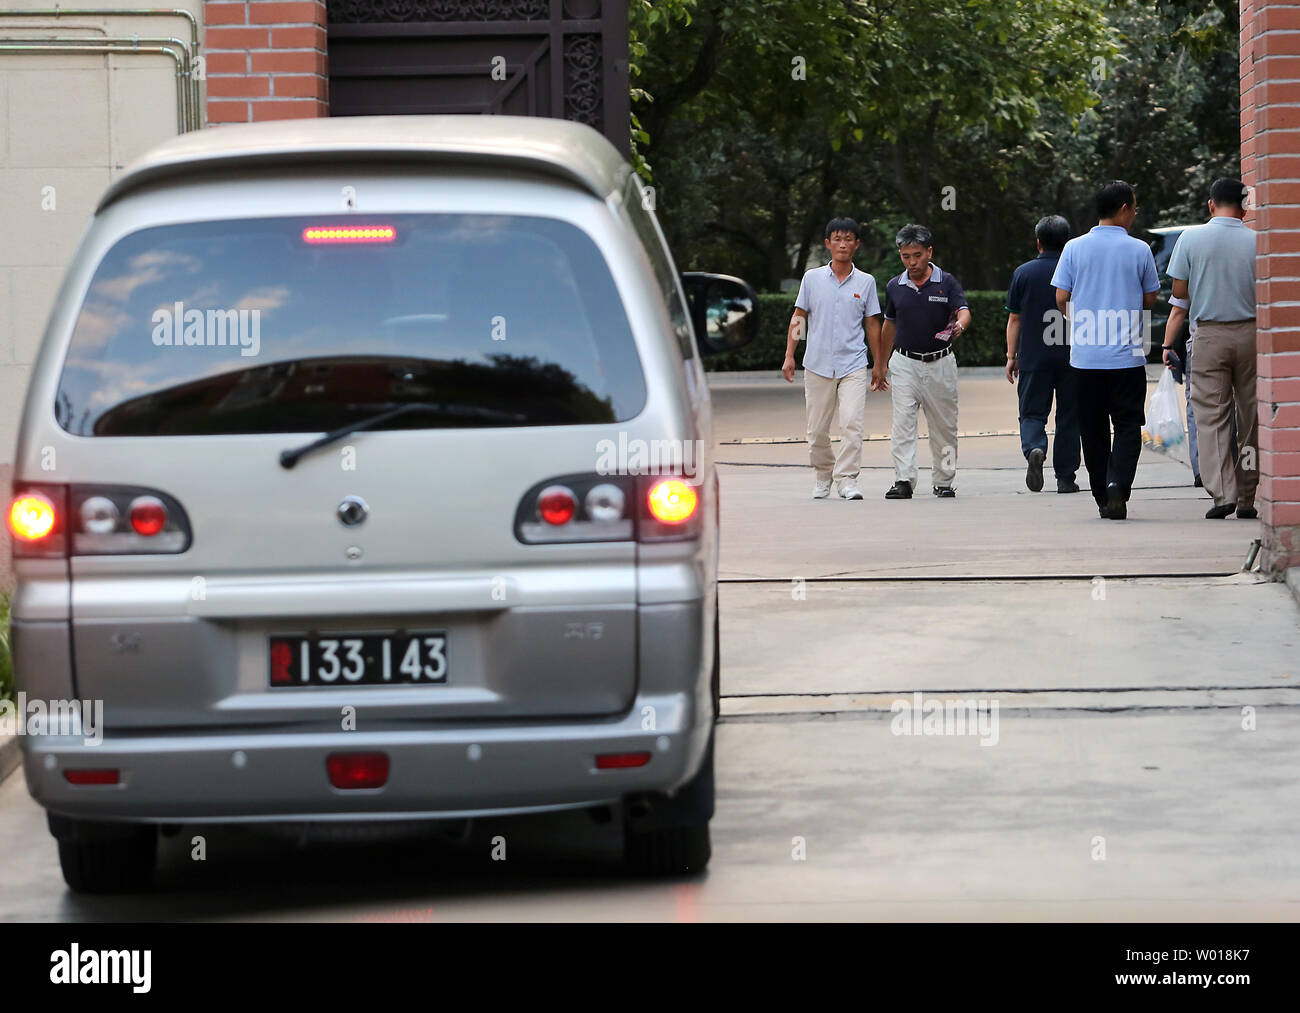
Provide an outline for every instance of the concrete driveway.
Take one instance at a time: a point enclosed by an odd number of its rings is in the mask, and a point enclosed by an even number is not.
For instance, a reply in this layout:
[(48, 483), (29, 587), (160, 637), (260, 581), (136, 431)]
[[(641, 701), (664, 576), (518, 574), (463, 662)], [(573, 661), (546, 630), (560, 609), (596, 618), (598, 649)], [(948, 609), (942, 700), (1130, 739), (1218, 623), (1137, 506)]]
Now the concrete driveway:
[[(479, 823), (464, 840), (301, 843), (232, 829), (189, 827), (164, 843), (156, 892), (134, 897), (80, 898), (64, 891), (51, 839), (17, 775), (0, 784), (0, 920), (203, 919), (429, 921), (433, 920), (1288, 919), (1300, 915), (1300, 786), (1293, 773), (1300, 741), (1297, 607), (1287, 587), (1239, 572), (1257, 524), (1202, 519), (1208, 500), (1182, 464), (1144, 453), (1128, 522), (1101, 521), (1088, 495), (1028, 494), (1015, 431), (1015, 395), (998, 374), (963, 373), (958, 498), (885, 502), (892, 479), (887, 440), (869, 440), (864, 453), (863, 502), (812, 501), (802, 426), (802, 389), (770, 377), (718, 376), (713, 382), (723, 501), (722, 588), (723, 722), (719, 729), (714, 859), (705, 875), (670, 884), (630, 881), (618, 870), (618, 835), (579, 814)], [(936, 702), (976, 704), (989, 721), (979, 734), (900, 723), (900, 708)], [(870, 396), (867, 430), (888, 433), (888, 397)], [(497, 835), (508, 841), (507, 861), (489, 859)], [(194, 837), (205, 838), (206, 860), (192, 860)]]

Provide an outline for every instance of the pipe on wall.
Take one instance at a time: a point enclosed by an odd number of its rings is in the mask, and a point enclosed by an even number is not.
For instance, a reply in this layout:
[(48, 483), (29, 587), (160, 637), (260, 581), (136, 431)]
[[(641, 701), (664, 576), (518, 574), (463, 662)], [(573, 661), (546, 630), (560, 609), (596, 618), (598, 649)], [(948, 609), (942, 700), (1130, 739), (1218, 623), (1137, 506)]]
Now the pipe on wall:
[(181, 114), (181, 133), (198, 128), (201, 120), (200, 111), (195, 101), (196, 93), (189, 86), (193, 71), (191, 55), (184, 42), (174, 37), (105, 37), (101, 39), (84, 39), (76, 37), (0, 38), (0, 52), (15, 47), (8, 44), (54, 44), (74, 46), (78, 48), (92, 47), (98, 44), (112, 45), (126, 52), (138, 50), (142, 46), (175, 46), (183, 66), (177, 80), (177, 99)]
[[(65, 8), (58, 5), (52, 8), (29, 10), (0, 9), (0, 18), (17, 17), (95, 17), (112, 16), (157, 18), (162, 17), (180, 17), (187, 21), (191, 38), (189, 55), (191, 63), (198, 58), (200, 47), (198, 21), (190, 11), (180, 8)], [(202, 108), (199, 79), (191, 74), (188, 82), (189, 104), (192, 109), (193, 130), (202, 127)]]
[(56, 53), (73, 54), (96, 53), (127, 55), (134, 54), (165, 55), (170, 56), (176, 65), (177, 89), (177, 110), (178, 132), (183, 133), (187, 131), (188, 118), (182, 58), (175, 50), (165, 46), (123, 46), (99, 43), (81, 45), (75, 44), (56, 44), (42, 45), (25, 42), (16, 45), (6, 44), (4, 40), (0, 40), (0, 53), (10, 52), (27, 53)]

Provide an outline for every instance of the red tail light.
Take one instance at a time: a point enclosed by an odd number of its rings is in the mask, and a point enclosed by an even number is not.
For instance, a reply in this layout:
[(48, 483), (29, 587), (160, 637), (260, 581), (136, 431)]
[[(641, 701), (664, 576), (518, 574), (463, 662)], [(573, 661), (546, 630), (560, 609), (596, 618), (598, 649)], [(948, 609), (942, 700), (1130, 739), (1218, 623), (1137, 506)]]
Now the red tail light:
[(337, 753), (329, 755), (327, 759), (327, 767), (330, 783), (336, 788), (346, 790), (375, 789), (382, 787), (386, 783), (389, 773), (389, 759), (386, 753)]
[(191, 533), (188, 517), (177, 500), (164, 492), (138, 487), (97, 485), (66, 485), (14, 482), (14, 496), (6, 513), (7, 526), (14, 536), (14, 556), (21, 558), (63, 558), (68, 556), (182, 553), (190, 547)]
[(38, 542), (55, 532), (57, 517), (55, 505), (51, 499), (42, 493), (29, 492), (18, 496), (13, 500), (8, 513), (8, 521), (9, 529), (16, 539), (25, 542)]
[(142, 496), (132, 500), (129, 513), (131, 526), (136, 533), (148, 537), (156, 535), (163, 530), (167, 522), (167, 511), (165, 505), (156, 497)]
[(546, 523), (557, 526), (566, 524), (573, 519), (577, 510), (577, 499), (571, 490), (563, 486), (552, 486), (543, 490), (538, 497), (538, 514)]
[(515, 535), (524, 544), (547, 544), (613, 541), (684, 542), (699, 538), (702, 530), (705, 498), (702, 485), (685, 475), (619, 476), (592, 474), (561, 475), (538, 483), (525, 492), (516, 511)]

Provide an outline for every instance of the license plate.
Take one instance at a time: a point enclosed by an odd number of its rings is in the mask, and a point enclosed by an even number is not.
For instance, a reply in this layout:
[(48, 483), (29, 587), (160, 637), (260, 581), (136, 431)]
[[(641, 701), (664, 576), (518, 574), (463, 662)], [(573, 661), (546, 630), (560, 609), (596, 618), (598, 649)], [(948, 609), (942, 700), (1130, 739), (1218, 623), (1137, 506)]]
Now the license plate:
[(341, 634), (326, 636), (274, 636), (269, 639), (269, 682), (271, 687), (442, 684), (447, 682), (448, 670), (446, 635), (440, 632), (402, 632), (390, 634)]

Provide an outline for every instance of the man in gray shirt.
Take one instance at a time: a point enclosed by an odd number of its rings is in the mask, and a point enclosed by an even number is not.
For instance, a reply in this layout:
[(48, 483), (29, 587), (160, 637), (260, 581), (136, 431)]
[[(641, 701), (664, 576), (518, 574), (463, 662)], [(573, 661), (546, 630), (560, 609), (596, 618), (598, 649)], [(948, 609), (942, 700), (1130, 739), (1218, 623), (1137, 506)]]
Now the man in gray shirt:
[[(1239, 180), (1223, 178), (1212, 183), (1209, 204), (1211, 222), (1181, 233), (1168, 267), (1173, 297), (1190, 301), (1188, 315), (1196, 324), (1196, 344), (1190, 379), (1191, 399), (1197, 430), (1200, 471), (1205, 488), (1215, 500), (1205, 517), (1220, 520), (1236, 511), (1238, 518), (1251, 519), (1258, 517), (1254, 502), (1258, 481), (1257, 441), (1255, 263), (1257, 234), (1243, 224), (1245, 189)], [(1232, 444), (1232, 418), (1235, 411), (1238, 448), (1235, 465)], [(1166, 350), (1175, 337), (1166, 329)]]
[[(802, 280), (788, 332), (787, 350), (781, 373), (788, 382), (793, 382), (795, 368), (794, 351), (807, 328), (807, 342), (803, 362), (810, 460), (815, 472), (813, 499), (827, 499), (834, 478), (841, 499), (862, 500), (858, 485), (867, 383), (867, 338), (876, 366), (871, 382), (872, 389), (882, 389), (884, 368), (879, 348), (881, 332), (880, 309), (874, 277), (853, 267), (853, 258), (860, 244), (860, 226), (850, 218), (835, 218), (827, 225), (825, 245), (832, 257), (830, 264), (808, 271)], [(832, 455), (829, 432), (831, 419), (838, 411), (841, 439), (839, 455)]]

